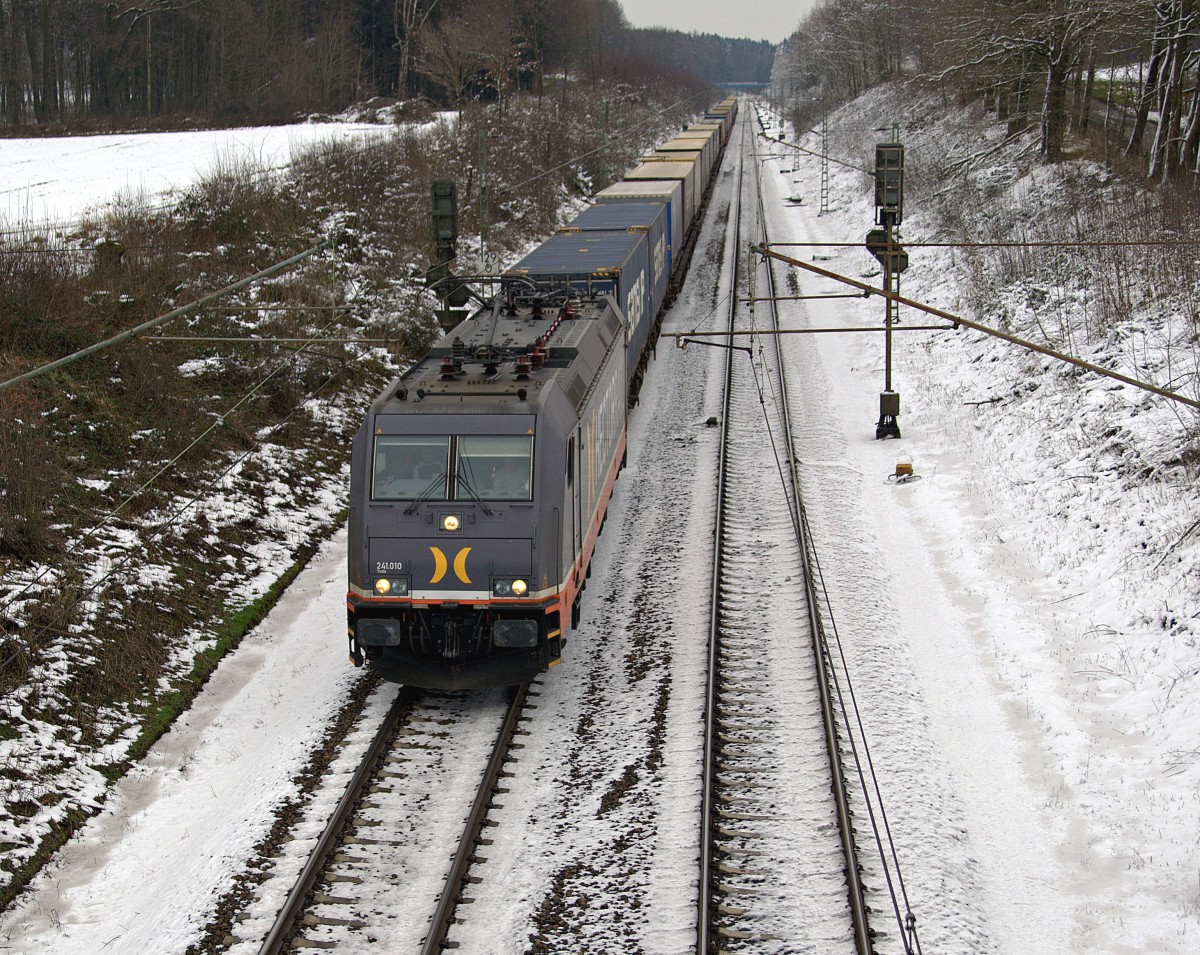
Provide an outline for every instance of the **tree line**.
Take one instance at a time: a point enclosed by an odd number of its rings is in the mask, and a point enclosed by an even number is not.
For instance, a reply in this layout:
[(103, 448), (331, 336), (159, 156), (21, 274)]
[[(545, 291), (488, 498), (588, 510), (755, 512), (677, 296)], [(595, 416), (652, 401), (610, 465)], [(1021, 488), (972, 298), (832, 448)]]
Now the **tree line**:
[(678, 72), (691, 73), (712, 83), (731, 82), (769, 84), (775, 55), (775, 45), (769, 42), (727, 38), (711, 34), (686, 34), (659, 28), (632, 30), (625, 41), (629, 55)]
[[(374, 96), (409, 98), (420, 95), (458, 107), (468, 99), (502, 99), (515, 89), (543, 91), (548, 78), (592, 79), (629, 61), (631, 29), (617, 0), (0, 0), (0, 122), (12, 126), (132, 117), (285, 118), (307, 111), (332, 110)], [(722, 57), (706, 56), (701, 66), (716, 81), (731, 59), (727, 44)], [(657, 43), (682, 49), (692, 42), (685, 34)], [(665, 63), (695, 66), (699, 58), (673, 54)]]
[(784, 44), (774, 65), (773, 82), (803, 124), (878, 83), (900, 77), (921, 77), (947, 86), (964, 95), (981, 97), (985, 105), (1006, 120), (1012, 133), (1036, 127), (1040, 154), (1047, 162), (1061, 159), (1067, 136), (1103, 126), (1106, 136), (1118, 139), (1125, 155), (1142, 164), (1148, 177), (1167, 180), (1183, 172), (1200, 172), (1200, 75), (1200, 4), (1193, 0), (974, 0), (825, 0)]

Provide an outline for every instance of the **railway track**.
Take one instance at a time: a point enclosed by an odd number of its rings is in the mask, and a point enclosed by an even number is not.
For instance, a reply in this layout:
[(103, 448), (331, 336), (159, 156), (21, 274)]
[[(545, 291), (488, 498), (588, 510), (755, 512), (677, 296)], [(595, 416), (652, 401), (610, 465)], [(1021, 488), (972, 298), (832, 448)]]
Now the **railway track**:
[(304, 950), (350, 951), (380, 943), (395, 951), (431, 953), (440, 951), (463, 895), (478, 848), (488, 844), (481, 834), (495, 797), (503, 792), (498, 784), (527, 700), (527, 686), (508, 691), (452, 695), (422, 694), (401, 690), (355, 772), (350, 774), (336, 808), (317, 840), (260, 950), (263, 955)]
[[(859, 867), (820, 630), (817, 596), (802, 524), (787, 402), (786, 373), (773, 337), (754, 338), (750, 348), (737, 344), (728, 350), (718, 481), (718, 511), (712, 576), (710, 650), (706, 713), (698, 951), (735, 953), (778, 949), (867, 954), (873, 951)], [(773, 310), (755, 313), (742, 304), (752, 279), (739, 251), (766, 239), (758, 176), (761, 165), (747, 142), (749, 122), (742, 122), (743, 143), (736, 211), (731, 222), (734, 290), (728, 312), (729, 331), (770, 330), (777, 323)]]
[[(818, 951), (834, 955), (872, 952), (849, 814), (840, 772), (835, 722), (827, 698), (815, 600), (797, 508), (798, 490), (777, 475), (793, 476), (785, 376), (773, 339), (763, 336), (752, 350), (728, 351), (720, 474), (720, 512), (712, 591), (713, 625), (704, 778), (697, 952)], [(347, 789), (260, 951), (359, 950), (378, 945), (388, 950), (431, 953), (465, 940), (467, 950), (481, 950), (479, 917), (489, 925), (524, 905), (549, 911), (549, 916), (510, 919), (548, 950), (557, 950), (575, 917), (556, 923), (554, 898), (576, 906), (606, 861), (567, 861), (546, 890), (522, 895), (514, 886), (546, 879), (523, 871), (521, 860), (502, 853), (483, 869), (480, 832), (497, 791), (497, 783), (523, 704), (518, 698), (501, 715), (501, 695), (400, 697)], [(760, 165), (746, 144), (726, 246), (726, 260), (740, 259), (739, 251), (765, 239), (756, 176)], [(545, 812), (499, 813), (488, 823), (504, 846), (522, 843), (507, 826), (532, 826), (550, 841), (560, 837)], [(774, 321), (774, 316), (746, 310), (747, 265), (737, 261), (728, 318), (731, 330)], [(559, 688), (548, 688), (541, 716), (558, 728), (577, 717)], [(606, 798), (623, 791), (601, 766), (595, 785), (607, 789)], [(773, 441), (763, 441), (763, 406), (767, 407)], [(475, 906), (460, 909), (465, 893), (481, 897)], [(627, 887), (615, 880), (609, 888), (615, 901)], [(533, 793), (524, 780), (513, 780), (514, 792)], [(594, 815), (602, 818), (615, 803), (602, 802)], [(551, 803), (571, 806), (565, 793)]]

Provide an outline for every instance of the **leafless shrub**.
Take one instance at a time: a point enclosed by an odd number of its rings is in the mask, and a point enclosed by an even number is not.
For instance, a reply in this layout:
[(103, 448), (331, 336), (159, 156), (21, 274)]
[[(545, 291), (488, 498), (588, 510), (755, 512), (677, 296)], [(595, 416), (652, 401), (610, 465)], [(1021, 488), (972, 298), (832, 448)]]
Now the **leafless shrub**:
[[(422, 353), (438, 332), (429, 297), (415, 278), (428, 260), (429, 185), (436, 177), (459, 179), (463, 259), (475, 254), (481, 229), (477, 188), (482, 178), (493, 190), (488, 236), (493, 248), (515, 250), (554, 226), (563, 200), (598, 186), (596, 169), (577, 159), (606, 114), (610, 133), (649, 113), (630, 91), (599, 86), (590, 99), (573, 91), (575, 109), (556, 112), (559, 100), (506, 103), (508, 124), (494, 124), (483, 110), (467, 109), (457, 129), (437, 128), (423, 139), (404, 131), (363, 147), (323, 146), (305, 155), (287, 177), (252, 166), (225, 168), (187, 192), (176, 206), (162, 211), (136, 200), (109, 211), (68, 238), (51, 238), (19, 257), (0, 245), (0, 307), (15, 319), (0, 327), (0, 372), (6, 377), (177, 307), (333, 234), (337, 249), (256, 290), (180, 318), (156, 333), (88, 358), (7, 395), (0, 425), (0, 572), (8, 582), (35, 574), (37, 557), (55, 552), (55, 579), (17, 604), (0, 598), (0, 693), (70, 733), (85, 747), (105, 741), (93, 729), (101, 715), (110, 739), (155, 716), (165, 722), (175, 710), (154, 705), (163, 686), (181, 686), (190, 663), (177, 655), (183, 641), (196, 648), (241, 608), (225, 558), (259, 576), (256, 549), (270, 543), (282, 555), (298, 555), (326, 529), (301, 511), (277, 514), (280, 485), (294, 489), (297, 502), (342, 470), (362, 408), (402, 361)], [(232, 344), (206, 338), (382, 338), (385, 347), (320, 343)], [(62, 664), (51, 685), (33, 680), (42, 649), (53, 646)], [(662, 130), (647, 124), (609, 157), (614, 165)], [(485, 177), (478, 162), (479, 131), (487, 133), (490, 157)], [(223, 498), (222, 519), (201, 516), (214, 492)], [(79, 581), (99, 578), (98, 588), (83, 602)], [(141, 572), (150, 566), (172, 580), (150, 584)], [(320, 414), (307, 412), (313, 394), (323, 399)], [(555, 128), (545, 142), (528, 130)], [(88, 533), (104, 526), (103, 547)], [(255, 456), (270, 453), (270, 468)]]

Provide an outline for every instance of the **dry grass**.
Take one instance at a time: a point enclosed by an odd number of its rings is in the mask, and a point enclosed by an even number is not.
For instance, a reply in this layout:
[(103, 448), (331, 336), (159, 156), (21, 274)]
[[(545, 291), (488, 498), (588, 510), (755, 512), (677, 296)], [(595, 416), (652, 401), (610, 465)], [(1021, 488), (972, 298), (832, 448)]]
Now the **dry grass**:
[[(276, 566), (301, 559), (340, 517), (307, 518), (304, 504), (338, 481), (361, 410), (405, 358), (422, 352), (438, 333), (428, 299), (413, 278), (427, 263), (430, 182), (455, 177), (463, 193), (460, 248), (467, 260), (478, 247), (477, 207), (467, 186), (478, 183), (478, 133), (489, 136), (490, 247), (512, 251), (556, 227), (563, 202), (604, 184), (606, 169), (626, 166), (644, 147), (685, 118), (682, 111), (665, 114), (595, 161), (567, 162), (597, 142), (604, 117), (611, 132), (647, 118), (645, 95), (603, 86), (568, 100), (512, 101), (503, 126), (480, 108), (421, 135), (404, 130), (367, 145), (327, 144), (309, 150), (285, 175), (248, 164), (228, 164), (190, 189), (171, 209), (129, 200), (71, 233), (13, 237), (0, 243), (0, 377), (5, 379), (148, 320), (335, 235), (335, 248), (280, 277), (164, 326), (161, 334), (174, 336), (383, 338), (386, 349), (323, 342), (297, 355), (294, 346), (138, 339), (4, 393), (0, 432), (0, 741), (49, 726), (73, 741), (83, 765), (94, 748), (141, 731), (134, 758), (184, 709), (219, 659), (265, 611), (278, 591), (249, 600), (239, 584), (263, 568), (252, 553), (274, 552)], [(55, 807), (57, 829), (43, 845), (52, 848), (83, 818), (54, 782), (59, 767), (0, 766), (0, 793), (31, 777)], [(10, 873), (5, 900), (43, 855), (32, 844), (0, 847), (0, 868)], [(269, 445), (269, 466), (257, 457)]]

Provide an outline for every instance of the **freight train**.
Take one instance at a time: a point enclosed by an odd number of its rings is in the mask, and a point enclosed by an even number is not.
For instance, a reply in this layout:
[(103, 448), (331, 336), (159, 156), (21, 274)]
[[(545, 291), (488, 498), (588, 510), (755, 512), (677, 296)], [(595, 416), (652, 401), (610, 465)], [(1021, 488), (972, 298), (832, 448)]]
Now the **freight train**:
[(347, 618), (350, 659), (359, 667), (366, 660), (384, 679), (419, 687), (451, 690), (521, 684), (559, 663), (568, 635), (579, 623), (580, 600), (615, 481), (626, 457), (626, 412), (638, 388), (664, 306), (680, 276), (703, 209), (704, 197), (736, 118), (737, 100), (723, 101), (645, 159), (622, 181), (599, 192), (585, 211), (502, 275), (499, 294), (452, 330), (376, 398), (353, 442), (350, 489)]

